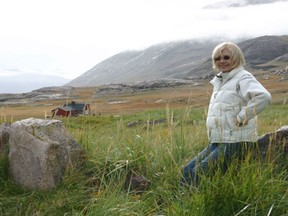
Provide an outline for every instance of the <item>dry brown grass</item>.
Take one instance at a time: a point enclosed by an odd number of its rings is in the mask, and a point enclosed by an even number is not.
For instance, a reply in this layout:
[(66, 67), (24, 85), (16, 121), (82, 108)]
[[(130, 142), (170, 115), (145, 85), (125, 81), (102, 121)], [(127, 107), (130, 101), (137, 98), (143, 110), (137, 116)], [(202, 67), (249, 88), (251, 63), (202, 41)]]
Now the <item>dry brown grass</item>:
[[(209, 99), (212, 89), (211, 84), (210, 86), (207, 81), (204, 85), (198, 86), (185, 86), (147, 91), (137, 93), (105, 95), (94, 95), (94, 93), (97, 88), (78, 88), (74, 90), (73, 95), (77, 97), (76, 101), (83, 102), (87, 102), (91, 103), (92, 114), (99, 115), (97, 114), (106, 115), (117, 115), (127, 113), (132, 113), (152, 109), (165, 109), (169, 103), (169, 108), (178, 108), (190, 106), (193, 107), (205, 107), (209, 104)], [(59, 106), (62, 106), (67, 100), (51, 100), (39, 102), (34, 102), (27, 105), (10, 105), (1, 107), (0, 114), (2, 122), (4, 121), (17, 120), (30, 117), (41, 118), (45, 118), (45, 115), (51, 115), (51, 110)], [(271, 77), (267, 80), (262, 79), (259, 74), (260, 82), (272, 93), (273, 103), (279, 103), (277, 104), (285, 103), (288, 96), (288, 80), (279, 82), (279, 77)]]

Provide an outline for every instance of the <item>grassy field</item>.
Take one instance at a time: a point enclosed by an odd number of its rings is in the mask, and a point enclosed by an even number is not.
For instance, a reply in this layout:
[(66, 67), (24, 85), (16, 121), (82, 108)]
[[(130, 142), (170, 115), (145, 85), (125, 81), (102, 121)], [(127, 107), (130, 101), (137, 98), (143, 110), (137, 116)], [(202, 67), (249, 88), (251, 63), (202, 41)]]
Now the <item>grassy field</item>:
[[(81, 170), (69, 170), (58, 187), (49, 191), (42, 191), (26, 190), (14, 184), (9, 177), (8, 160), (2, 154), (0, 160), (0, 215), (130, 215), (197, 215), (209, 216), (242, 215), (272, 215), (277, 216), (288, 215), (288, 158), (283, 159), (283, 163), (253, 161), (245, 162), (239, 170), (233, 164), (225, 175), (218, 171), (214, 177), (205, 177), (199, 191), (192, 191), (180, 187), (179, 183), (183, 166), (202, 148), (207, 145), (207, 140), (205, 124), (207, 106), (212, 88), (205, 86), (200, 86), (171, 88), (139, 93), (131, 95), (108, 95), (91, 98), (92, 88), (86, 89), (78, 89), (79, 100), (87, 100), (92, 101), (94, 116), (86, 116), (66, 118), (61, 119), (69, 131), (85, 151), (87, 160), (85, 164)], [(284, 125), (288, 125), (287, 82), (270, 82), (263, 80), (264, 84), (272, 94), (273, 102), (259, 117), (259, 135), (273, 131)], [(1, 122), (12, 122), (23, 118), (34, 117), (41, 118), (56, 105), (65, 101), (50, 101), (43, 105), (1, 107)], [(124, 187), (125, 179), (129, 170), (133, 170), (149, 179), (151, 184), (145, 192), (138, 194), (127, 191)], [(150, 122), (164, 119), (161, 124), (150, 124)], [(137, 122), (136, 126), (130, 127), (126, 126), (132, 122)]]

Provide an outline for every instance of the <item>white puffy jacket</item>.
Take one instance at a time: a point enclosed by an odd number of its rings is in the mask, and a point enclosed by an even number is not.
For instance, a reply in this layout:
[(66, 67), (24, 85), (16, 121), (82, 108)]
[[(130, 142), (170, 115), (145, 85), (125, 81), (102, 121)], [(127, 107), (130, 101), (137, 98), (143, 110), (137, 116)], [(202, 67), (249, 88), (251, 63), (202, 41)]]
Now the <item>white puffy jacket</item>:
[[(258, 139), (257, 130), (257, 116), (271, 101), (271, 95), (256, 79), (252, 74), (240, 67), (239, 67), (232, 70), (223, 81), (220, 77), (222, 73), (221, 72), (216, 76), (210, 82), (214, 87), (210, 102), (206, 124), (210, 141), (210, 143), (234, 143), (243, 141), (254, 142)], [(248, 124), (240, 127), (236, 126), (236, 121), (241, 122), (248, 121)]]

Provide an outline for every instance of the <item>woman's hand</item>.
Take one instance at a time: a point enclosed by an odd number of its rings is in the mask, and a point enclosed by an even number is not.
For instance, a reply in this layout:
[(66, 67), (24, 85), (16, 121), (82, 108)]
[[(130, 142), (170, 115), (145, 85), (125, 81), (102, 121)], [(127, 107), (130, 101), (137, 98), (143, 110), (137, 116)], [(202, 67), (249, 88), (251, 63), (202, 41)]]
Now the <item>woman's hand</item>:
[(238, 127), (242, 127), (248, 124), (248, 119), (244, 119), (243, 121), (238, 121), (237, 117), (235, 120), (235, 125)]

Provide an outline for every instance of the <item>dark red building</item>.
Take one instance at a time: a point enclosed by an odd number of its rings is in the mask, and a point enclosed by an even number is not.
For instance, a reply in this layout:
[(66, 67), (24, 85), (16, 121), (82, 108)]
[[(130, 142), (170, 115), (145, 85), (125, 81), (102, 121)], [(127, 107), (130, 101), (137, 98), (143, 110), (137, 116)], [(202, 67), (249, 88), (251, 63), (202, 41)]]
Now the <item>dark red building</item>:
[(90, 113), (90, 104), (78, 103), (77, 103), (74, 101), (70, 102), (72, 103), (67, 103), (62, 106), (63, 107), (58, 107), (52, 110), (52, 118), (55, 116), (65, 117), (72, 116), (85, 115), (89, 115)]

